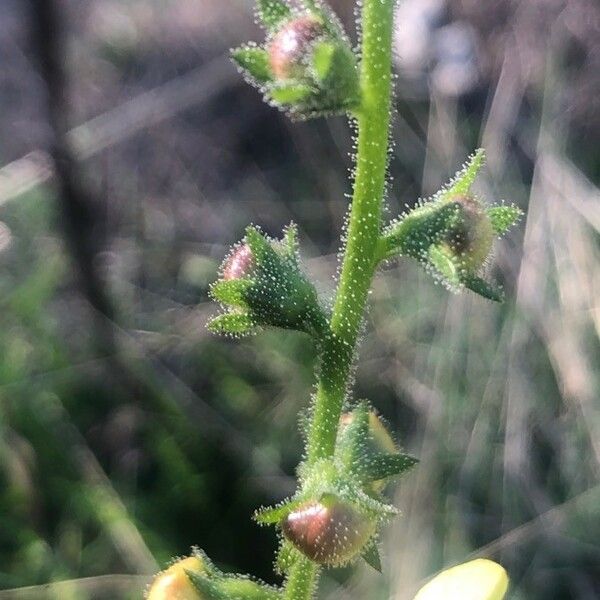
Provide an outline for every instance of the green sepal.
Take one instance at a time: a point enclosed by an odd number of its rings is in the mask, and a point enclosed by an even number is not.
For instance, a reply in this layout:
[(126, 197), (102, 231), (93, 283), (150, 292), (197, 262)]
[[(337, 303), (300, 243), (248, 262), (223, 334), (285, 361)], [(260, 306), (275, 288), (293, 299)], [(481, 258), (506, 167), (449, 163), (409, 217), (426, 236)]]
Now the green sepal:
[(297, 253), (288, 251), (290, 242), (295, 245), (292, 231), (288, 231), (288, 238), (282, 242), (274, 242), (265, 237), (256, 227), (251, 226), (246, 229), (245, 241), (250, 248), (255, 262), (252, 279), (253, 283), (244, 294), (245, 303), (249, 306), (254, 321), (258, 324), (293, 329), (306, 332), (312, 335), (321, 333), (326, 324), (326, 318), (319, 303), (316, 290), (300, 269)]
[(224, 304), (243, 307), (247, 307), (245, 300), (245, 294), (252, 285), (252, 281), (248, 279), (234, 279), (232, 280), (219, 280), (211, 286), (210, 293), (213, 299)]
[(344, 491), (344, 499), (352, 503), (361, 511), (366, 515), (370, 515), (380, 521), (389, 519), (398, 515), (400, 511), (393, 505), (385, 503), (380, 500), (381, 496), (374, 497), (371, 492), (368, 493), (357, 487), (353, 487)]
[(248, 314), (242, 313), (226, 313), (213, 318), (207, 325), (208, 329), (214, 333), (236, 335), (236, 336), (249, 334), (255, 329), (256, 324)]
[(371, 459), (367, 467), (363, 476), (367, 480), (369, 479), (375, 481), (400, 475), (413, 467), (419, 462), (418, 459), (408, 454), (399, 453), (397, 454), (381, 454)]
[(298, 250), (298, 229), (295, 223), (292, 222), (284, 228), (283, 232), (282, 243), (288, 256), (296, 258), (296, 254)]
[(186, 569), (185, 571), (187, 576), (192, 584), (200, 594), (200, 598), (203, 600), (231, 600), (223, 591), (219, 590), (216, 583), (219, 579), (209, 579), (208, 577)]
[(231, 58), (249, 77), (257, 83), (262, 85), (272, 81), (272, 76), (269, 62), (268, 53), (264, 49), (257, 46), (250, 45), (246, 45), (235, 49), (231, 50)]
[(380, 555), (378, 547), (374, 540), (365, 550), (362, 554), (362, 557), (365, 561), (368, 564), (375, 570), (380, 573), (382, 572), (382, 568)]
[(278, 506), (272, 507), (265, 507), (257, 509), (254, 513), (253, 518), (257, 523), (265, 525), (278, 524), (287, 517), (289, 513), (306, 501), (297, 499), (295, 500), (289, 500)]
[(464, 286), (483, 297), (496, 302), (504, 302), (504, 294), (502, 289), (483, 279), (475, 275), (465, 275), (463, 279)]
[(204, 550), (197, 546), (193, 546), (191, 549), (191, 555), (201, 560), (204, 570), (206, 575), (211, 576), (217, 576), (221, 574), (220, 570), (215, 566), (213, 562), (208, 556)]
[(193, 585), (201, 595), (202, 600), (278, 600), (282, 597), (280, 592), (274, 588), (242, 576), (227, 576), (214, 578), (210, 578), (192, 571), (186, 570), (186, 574)]
[(330, 73), (333, 66), (336, 52), (336, 45), (329, 41), (320, 41), (322, 42), (317, 42), (313, 48), (312, 57), (312, 67), (315, 77), (319, 81), (324, 81)]
[(368, 445), (371, 437), (369, 430), (369, 408), (366, 402), (360, 402), (356, 408), (352, 411), (352, 420), (345, 428), (342, 434), (338, 436), (335, 455), (337, 459), (348, 473), (357, 474), (362, 470), (362, 462), (368, 462), (370, 457)]
[(507, 232), (509, 228), (516, 224), (523, 214), (523, 211), (514, 205), (492, 206), (487, 211), (489, 217), (493, 228), (496, 234), (501, 235)]
[(450, 182), (441, 193), (437, 195), (436, 199), (448, 200), (457, 195), (467, 195), (478, 173), (485, 163), (485, 152), (483, 148), (479, 148), (468, 159), (463, 167)]
[(443, 203), (436, 201), (430, 201), (414, 208), (410, 212), (388, 226), (384, 231), (380, 241), (380, 252), (381, 258), (390, 258), (395, 255), (406, 255), (421, 261), (426, 261), (430, 246), (439, 242), (446, 231), (454, 225), (459, 217), (459, 210), (456, 204), (452, 202)]
[(257, 5), (256, 9), (257, 15), (263, 26), (269, 31), (275, 31), (280, 28), (283, 24), (291, 18), (292, 14), (291, 8), (286, 3), (279, 0), (257, 0)]
[(246, 577), (236, 576), (238, 577), (226, 577), (220, 580), (217, 584), (219, 591), (225, 592), (227, 600), (278, 600), (283, 597), (282, 593), (275, 588)]
[(456, 264), (451, 255), (441, 247), (435, 245), (431, 245), (428, 251), (428, 256), (429, 262), (442, 277), (451, 288), (458, 289), (461, 284), (460, 274)]
[(268, 94), (269, 98), (275, 103), (284, 106), (297, 104), (305, 100), (313, 94), (314, 90), (311, 86), (303, 83), (293, 82), (289, 82), (287, 83), (274, 85), (269, 89)]

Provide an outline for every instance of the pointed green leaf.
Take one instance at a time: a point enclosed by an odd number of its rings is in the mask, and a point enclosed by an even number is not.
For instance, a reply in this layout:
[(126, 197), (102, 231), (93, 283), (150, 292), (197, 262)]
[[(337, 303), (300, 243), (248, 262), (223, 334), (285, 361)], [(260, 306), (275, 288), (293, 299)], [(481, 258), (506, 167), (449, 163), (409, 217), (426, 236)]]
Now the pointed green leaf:
[(313, 91), (309, 85), (298, 83), (290, 83), (286, 85), (280, 85), (269, 90), (269, 97), (275, 102), (282, 105), (293, 105), (301, 102), (311, 95)]
[(499, 288), (479, 277), (474, 275), (468, 275), (463, 278), (463, 282), (466, 287), (479, 295), (492, 301), (501, 302), (504, 300), (504, 294), (501, 288)]
[(370, 566), (380, 573), (382, 572), (381, 560), (378, 547), (377, 547), (376, 543), (373, 543), (363, 552), (362, 557)]
[(458, 287), (461, 283), (458, 271), (455, 264), (445, 251), (438, 246), (432, 245), (429, 249), (428, 254), (429, 260), (431, 264), (443, 277), (452, 287)]
[(225, 304), (244, 307), (246, 305), (245, 300), (245, 293), (252, 284), (252, 281), (247, 279), (235, 279), (233, 280), (220, 280), (214, 283), (211, 287), (210, 293), (213, 298), (214, 299)]
[(281, 505), (273, 507), (265, 507), (257, 509), (253, 515), (253, 519), (260, 524), (278, 524), (292, 511), (303, 503), (303, 500), (289, 500), (291, 501), (286, 501)]
[(317, 80), (322, 81), (326, 79), (332, 68), (336, 51), (336, 46), (332, 43), (327, 41), (317, 42), (313, 49), (312, 58), (312, 66)]
[(369, 479), (375, 481), (399, 475), (410, 469), (419, 462), (417, 458), (407, 454), (381, 454), (373, 458), (370, 462), (368, 469), (368, 473)]
[(493, 228), (496, 234), (502, 235), (519, 220), (523, 216), (523, 211), (514, 205), (508, 206), (493, 206), (487, 210)]
[(253, 321), (250, 316), (244, 313), (227, 313), (213, 318), (208, 324), (208, 329), (214, 333), (238, 335), (245, 335), (251, 333), (255, 326)]
[(463, 168), (456, 175), (441, 195), (443, 199), (448, 199), (456, 195), (461, 195), (468, 194), (473, 183), (479, 171), (482, 167), (485, 161), (485, 153), (484, 149), (480, 148), (469, 158)]
[(270, 31), (276, 30), (291, 18), (292, 12), (288, 5), (280, 0), (257, 0), (257, 13), (258, 17), (266, 29)]
[(231, 57), (249, 76), (259, 84), (263, 84), (272, 81), (272, 76), (269, 64), (269, 60), (267, 52), (260, 47), (247, 45), (231, 50)]

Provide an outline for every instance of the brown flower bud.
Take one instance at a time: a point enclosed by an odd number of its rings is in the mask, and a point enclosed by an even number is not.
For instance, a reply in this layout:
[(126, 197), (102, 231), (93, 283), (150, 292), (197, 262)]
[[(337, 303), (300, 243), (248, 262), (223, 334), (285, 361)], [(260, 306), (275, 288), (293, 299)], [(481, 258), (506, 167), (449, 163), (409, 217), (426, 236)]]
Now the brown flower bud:
[(191, 582), (186, 574), (186, 570), (201, 573), (205, 572), (205, 566), (201, 558), (195, 556), (191, 556), (177, 561), (167, 569), (157, 575), (147, 593), (146, 600), (203, 600), (203, 598)]
[(450, 200), (459, 205), (459, 223), (447, 231), (443, 242), (457, 258), (462, 262), (465, 269), (473, 271), (482, 266), (490, 252), (493, 243), (494, 231), (489, 217), (481, 203), (471, 196), (463, 195), (457, 195)]
[(305, 15), (292, 20), (285, 25), (275, 34), (268, 47), (270, 66), (273, 74), (276, 79), (302, 78), (306, 68), (303, 61), (313, 42), (324, 34), (325, 30), (321, 21), (312, 15)]
[(251, 249), (247, 244), (243, 244), (234, 249), (234, 250), (226, 260), (223, 268), (222, 279), (225, 280), (230, 280), (239, 279), (248, 276), (253, 266), (254, 261)]
[(332, 566), (344, 564), (360, 553), (376, 529), (376, 522), (360, 513), (351, 505), (333, 496), (328, 496), (319, 501), (311, 501), (293, 511), (282, 521), (281, 526), (284, 536), (300, 551), (315, 562)]

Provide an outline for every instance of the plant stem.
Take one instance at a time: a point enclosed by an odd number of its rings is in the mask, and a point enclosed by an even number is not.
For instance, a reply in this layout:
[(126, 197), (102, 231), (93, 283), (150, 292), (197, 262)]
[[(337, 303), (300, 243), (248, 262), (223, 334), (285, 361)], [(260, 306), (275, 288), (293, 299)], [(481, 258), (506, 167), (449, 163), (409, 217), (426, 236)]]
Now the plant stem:
[(391, 85), (391, 44), (394, 0), (365, 0), (362, 13), (362, 57), (360, 69), (361, 103), (356, 115), (358, 130), (358, 145), (353, 197), (340, 279), (330, 326), (331, 331), (324, 343), (319, 381), (309, 435), (307, 453), (309, 463), (332, 455), (335, 447), (338, 424), (348, 384), (358, 336), (372, 279), (378, 260), (378, 245), (388, 152)]
[[(349, 379), (357, 341), (373, 276), (379, 257), (379, 239), (388, 152), (391, 92), (391, 46), (394, 0), (364, 0), (362, 15), (362, 57), (360, 70), (361, 104), (356, 115), (358, 130), (358, 146), (354, 190), (340, 279), (328, 335), (324, 338), (318, 386), (307, 445), (307, 459), (309, 464), (332, 455), (334, 451), (339, 421)], [(285, 598), (289, 600), (308, 600), (312, 597), (318, 566), (303, 557), (292, 566), (286, 583)]]
[(307, 600), (312, 598), (316, 586), (319, 567), (309, 559), (305, 557), (300, 557), (296, 563), (294, 564), (286, 581), (285, 594), (286, 600)]

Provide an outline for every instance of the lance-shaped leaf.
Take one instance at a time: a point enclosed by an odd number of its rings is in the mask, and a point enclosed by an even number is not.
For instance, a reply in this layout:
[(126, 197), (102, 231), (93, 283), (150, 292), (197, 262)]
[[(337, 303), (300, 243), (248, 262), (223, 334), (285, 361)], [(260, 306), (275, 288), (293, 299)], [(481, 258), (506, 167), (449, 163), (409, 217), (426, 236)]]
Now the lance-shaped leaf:
[(208, 324), (208, 329), (214, 333), (225, 334), (229, 334), (237, 336), (250, 334), (254, 330), (256, 325), (249, 315), (241, 313), (226, 313), (213, 318)]
[(514, 225), (523, 216), (523, 211), (514, 205), (508, 206), (496, 206), (490, 207), (487, 211), (490, 220), (495, 233), (499, 235), (506, 233), (508, 229)]
[(245, 75), (258, 84), (264, 84), (272, 81), (272, 76), (267, 52), (263, 49), (254, 45), (245, 45), (231, 51), (231, 57), (243, 71)]
[(257, 6), (256, 11), (259, 19), (265, 28), (269, 31), (275, 31), (291, 18), (292, 14), (291, 8), (284, 2), (280, 0), (257, 0)]

